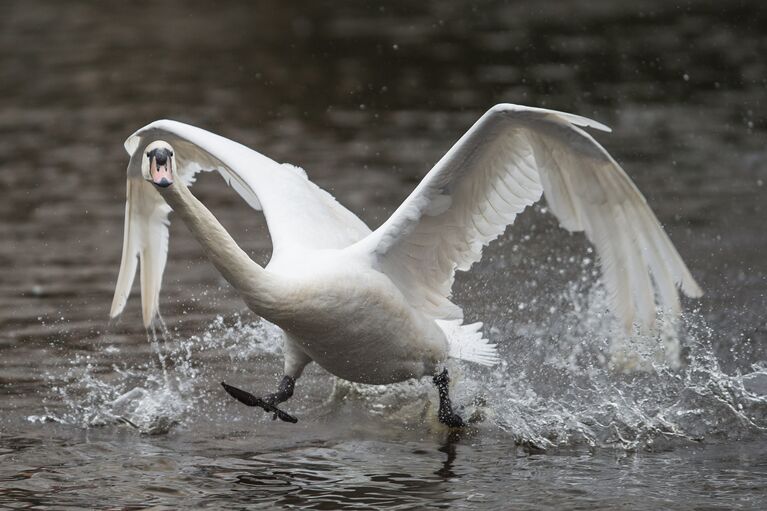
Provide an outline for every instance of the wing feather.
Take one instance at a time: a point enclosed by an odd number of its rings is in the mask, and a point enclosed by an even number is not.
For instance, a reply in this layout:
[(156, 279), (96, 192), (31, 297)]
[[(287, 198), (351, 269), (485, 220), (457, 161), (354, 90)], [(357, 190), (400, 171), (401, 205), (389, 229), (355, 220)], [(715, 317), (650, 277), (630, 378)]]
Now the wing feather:
[(186, 185), (192, 185), (200, 171), (215, 171), (254, 209), (263, 211), (273, 243), (273, 259), (279, 252), (294, 253), (310, 249), (342, 248), (351, 245), (370, 233), (370, 229), (355, 215), (341, 205), (328, 193), (310, 181), (303, 169), (287, 164), (280, 164), (240, 144), (196, 127), (170, 120), (160, 120), (141, 128), (125, 141), (125, 147), (129, 154), (125, 227), (122, 260), (110, 314), (113, 318), (121, 313), (128, 299), (139, 260), (141, 265), (142, 312), (145, 326), (149, 326), (159, 315), (159, 294), (168, 251), (168, 216), (170, 208), (151, 184), (141, 177), (141, 162), (144, 147), (156, 140), (164, 140), (173, 146), (178, 166), (177, 172)]
[(610, 131), (606, 126), (586, 118), (556, 111), (505, 104), (492, 108), (459, 140), (425, 177), (415, 190), (383, 225), (356, 245), (357, 249), (370, 254), (380, 269), (396, 282), (412, 305), (440, 319), (460, 318), (460, 309), (449, 301), (455, 270), (467, 270), (481, 258), (483, 247), (504, 232), (519, 213), (545, 195), (551, 210), (564, 228), (570, 231), (583, 231), (596, 247), (612, 309), (628, 329), (633, 323), (653, 327), (656, 313), (656, 294), (660, 307), (679, 313), (678, 285), (688, 296), (700, 296), (700, 289), (638, 189), (618, 164), (581, 126)]

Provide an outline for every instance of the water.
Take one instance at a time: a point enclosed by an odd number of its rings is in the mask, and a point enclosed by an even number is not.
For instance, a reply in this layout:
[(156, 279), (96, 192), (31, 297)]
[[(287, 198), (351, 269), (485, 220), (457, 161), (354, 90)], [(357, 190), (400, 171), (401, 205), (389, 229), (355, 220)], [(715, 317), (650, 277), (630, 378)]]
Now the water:
[[(538, 509), (564, 508), (687, 509), (763, 509), (767, 479), (767, 310), (764, 219), (767, 172), (764, 105), (767, 10), (757, 2), (690, 2), (678, 7), (662, 2), (433, 3), (398, 2), (328, 7), (309, 2), (248, 5), (205, 2), (120, 3), (97, 7), (85, 2), (5, 2), (0, 27), (0, 233), (0, 506), (73, 508), (218, 507)], [(635, 179), (707, 294), (701, 301), (687, 301), (681, 327), (679, 367), (666, 361), (673, 339), (634, 337), (625, 341), (605, 310), (593, 255), (581, 237), (563, 234), (542, 205), (526, 212), (470, 274), (458, 276), (455, 298), (500, 346), (504, 363), (493, 369), (454, 364), (454, 398), (475, 426), (463, 435), (449, 435), (435, 422), (435, 392), (427, 380), (386, 387), (349, 386), (311, 365), (286, 409), (300, 418), (297, 425), (278, 423), (227, 398), (217, 384), (223, 379), (254, 391), (271, 390), (281, 374), (279, 332), (250, 313), (211, 267), (181, 222), (173, 222), (162, 306), (171, 334), (153, 346), (141, 327), (138, 298), (132, 300), (118, 324), (106, 320), (121, 252), (125, 156), (120, 143), (132, 130), (156, 118), (170, 117), (200, 125), (297, 165), (373, 226), (386, 219), (426, 171), (488, 106), (501, 101), (552, 107), (594, 117), (615, 129), (598, 137)], [(214, 176), (204, 176), (194, 190), (257, 261), (266, 262), (270, 246), (265, 224)], [(615, 358), (620, 342), (633, 358)]]

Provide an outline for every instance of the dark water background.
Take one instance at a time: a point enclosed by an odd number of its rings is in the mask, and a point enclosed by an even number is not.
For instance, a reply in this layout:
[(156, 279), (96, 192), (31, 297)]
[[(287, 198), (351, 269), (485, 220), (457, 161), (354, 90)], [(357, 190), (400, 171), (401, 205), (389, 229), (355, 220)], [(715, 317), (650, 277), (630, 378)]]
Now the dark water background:
[[(585, 2), (78, 2), (0, 1), (0, 507), (140, 509), (145, 507), (475, 509), (764, 509), (767, 497), (767, 168), (765, 91), (767, 87), (767, 11), (762, 2), (589, 1)], [(549, 107), (593, 117), (613, 127), (614, 133), (596, 135), (635, 179), (706, 293), (703, 300), (685, 303), (682, 368), (656, 365), (627, 375), (608, 369), (605, 358), (618, 331), (604, 311), (603, 295), (595, 282), (593, 255), (579, 236), (565, 235), (541, 206), (526, 212), (471, 273), (458, 278), (455, 297), (501, 346), (505, 363), (493, 370), (456, 365), (456, 401), (483, 419), (472, 433), (450, 438), (434, 421), (434, 392), (426, 380), (387, 388), (348, 386), (312, 366), (286, 408), (301, 419), (292, 427), (228, 401), (216, 385), (223, 377), (252, 390), (271, 389), (282, 367), (277, 331), (252, 316), (207, 262), (181, 222), (174, 222), (161, 306), (174, 335), (160, 347), (169, 367), (163, 372), (141, 326), (138, 296), (131, 301), (118, 325), (106, 323), (121, 250), (126, 158), (121, 143), (133, 130), (159, 117), (182, 120), (236, 139), (276, 159), (305, 167), (312, 178), (373, 226), (383, 221), (432, 165), (484, 110), (498, 101)], [(193, 189), (258, 261), (268, 260), (270, 246), (264, 222), (211, 174)], [(649, 361), (657, 341), (633, 340)]]

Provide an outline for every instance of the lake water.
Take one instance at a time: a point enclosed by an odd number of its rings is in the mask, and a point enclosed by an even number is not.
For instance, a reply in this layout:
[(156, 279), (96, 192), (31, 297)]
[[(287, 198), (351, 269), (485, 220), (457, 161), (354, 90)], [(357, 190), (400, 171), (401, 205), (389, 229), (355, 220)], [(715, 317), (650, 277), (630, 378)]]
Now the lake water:
[[(152, 508), (477, 509), (764, 509), (767, 504), (767, 154), (766, 146), (767, 10), (760, 2), (556, 2), (394, 2), (341, 4), (318, 2), (3, 2), (0, 20), (0, 434), (0, 508)], [(252, 315), (207, 261), (182, 223), (174, 220), (161, 308), (173, 335), (154, 346), (142, 328), (137, 294), (116, 324), (106, 321), (120, 258), (127, 158), (121, 144), (133, 130), (159, 117), (180, 119), (245, 143), (275, 159), (303, 166), (309, 176), (374, 227), (384, 221), (434, 163), (483, 111), (499, 101), (549, 107), (593, 117), (613, 127), (613, 133), (595, 135), (635, 179), (706, 294), (701, 300), (687, 300), (681, 326), (682, 364), (675, 368), (654, 358), (662, 340), (635, 338), (625, 341), (643, 369), (621, 372), (610, 365), (610, 350), (622, 333), (607, 313), (593, 255), (581, 236), (565, 234), (542, 205), (525, 212), (470, 273), (459, 275), (454, 298), (500, 347), (504, 363), (493, 369), (454, 364), (454, 401), (477, 423), (462, 435), (448, 434), (435, 420), (436, 393), (428, 380), (385, 387), (352, 386), (311, 365), (284, 409), (300, 418), (297, 425), (282, 423), (233, 401), (217, 385), (223, 379), (258, 393), (275, 387), (281, 370), (279, 331)], [(267, 262), (271, 247), (264, 221), (213, 175), (205, 175), (193, 189), (257, 261)]]

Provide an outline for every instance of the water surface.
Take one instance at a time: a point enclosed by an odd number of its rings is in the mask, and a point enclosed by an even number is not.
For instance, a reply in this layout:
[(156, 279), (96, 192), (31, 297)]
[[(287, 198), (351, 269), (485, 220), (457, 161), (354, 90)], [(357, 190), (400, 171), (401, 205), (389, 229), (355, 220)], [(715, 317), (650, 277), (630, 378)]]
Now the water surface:
[[(323, 5), (319, 3), (147, 2), (117, 3), (6, 1), (0, 21), (0, 386), (0, 506), (71, 508), (217, 507), (539, 509), (763, 509), (767, 479), (767, 236), (764, 229), (767, 168), (765, 107), (767, 10), (758, 2), (559, 2), (456, 2)], [(501, 348), (504, 363), (493, 369), (454, 364), (455, 400), (478, 423), (464, 435), (448, 435), (435, 421), (436, 394), (427, 380), (386, 387), (350, 386), (311, 366), (286, 409), (300, 418), (298, 425), (278, 423), (225, 397), (217, 384), (222, 378), (257, 392), (274, 387), (281, 372), (279, 331), (252, 315), (206, 260), (181, 222), (174, 222), (161, 308), (173, 334), (154, 349), (141, 326), (138, 295), (115, 325), (106, 320), (120, 257), (127, 157), (120, 144), (131, 131), (159, 117), (183, 120), (236, 139), (277, 160), (295, 163), (373, 227), (385, 220), (430, 167), (489, 105), (510, 102), (560, 109), (596, 118), (615, 130), (595, 135), (633, 176), (707, 295), (700, 301), (686, 301), (680, 336), (682, 365), (668, 365), (658, 354), (668, 340), (631, 338), (624, 342), (644, 371), (620, 372), (609, 365), (620, 331), (606, 313), (594, 255), (580, 236), (563, 233), (543, 205), (528, 210), (472, 271), (456, 280), (455, 299)], [(264, 221), (211, 174), (193, 189), (257, 261), (267, 262), (271, 247)]]

